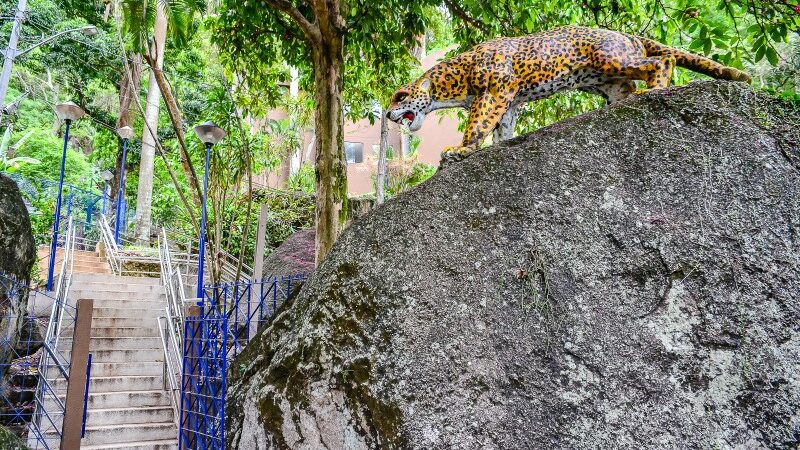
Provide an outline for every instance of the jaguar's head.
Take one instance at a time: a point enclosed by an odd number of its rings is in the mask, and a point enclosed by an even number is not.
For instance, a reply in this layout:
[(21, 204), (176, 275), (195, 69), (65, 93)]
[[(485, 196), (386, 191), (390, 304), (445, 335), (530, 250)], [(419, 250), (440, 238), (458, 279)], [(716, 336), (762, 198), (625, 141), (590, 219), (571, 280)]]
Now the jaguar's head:
[(387, 110), (387, 117), (391, 120), (399, 124), (406, 125), (412, 132), (420, 129), (427, 113), (431, 111), (432, 99), (430, 94), (431, 86), (430, 78), (423, 77), (418, 80), (403, 86), (396, 91), (392, 97), (392, 101)]

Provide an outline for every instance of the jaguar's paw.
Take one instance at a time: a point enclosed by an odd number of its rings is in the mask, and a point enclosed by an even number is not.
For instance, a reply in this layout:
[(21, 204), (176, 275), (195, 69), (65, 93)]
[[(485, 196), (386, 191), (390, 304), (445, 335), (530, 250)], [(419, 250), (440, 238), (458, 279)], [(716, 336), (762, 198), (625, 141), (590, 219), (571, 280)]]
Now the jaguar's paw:
[(467, 157), (472, 151), (472, 149), (468, 147), (458, 146), (452, 147), (446, 147), (441, 154), (440, 169), (445, 168), (453, 164), (461, 161)]

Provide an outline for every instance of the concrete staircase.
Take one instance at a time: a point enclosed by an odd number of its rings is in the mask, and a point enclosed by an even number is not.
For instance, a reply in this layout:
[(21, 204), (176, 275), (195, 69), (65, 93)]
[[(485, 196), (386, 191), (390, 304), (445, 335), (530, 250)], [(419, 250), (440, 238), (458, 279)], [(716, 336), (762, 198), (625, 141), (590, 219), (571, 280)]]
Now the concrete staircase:
[[(92, 251), (74, 250), (74, 256), (73, 273), (92, 273), (111, 274), (111, 271), (105, 259), (98, 256), (96, 252)], [(46, 274), (48, 270), (49, 256), (50, 249), (46, 246), (40, 246), (37, 251), (38, 260), (41, 273)], [(60, 269), (63, 259), (63, 248), (57, 248), (55, 266), (56, 274)]]
[[(89, 351), (93, 357), (88, 398), (86, 432), (81, 442), (81, 449), (177, 449), (177, 428), (168, 390), (163, 390), (163, 354), (158, 327), (157, 316), (162, 315), (166, 304), (166, 296), (158, 278), (117, 276), (110, 274), (106, 262), (94, 253), (76, 251), (70, 298), (73, 303), (79, 298), (90, 298), (94, 300), (93, 318)], [(69, 357), (72, 342), (68, 339), (58, 343), (64, 355)], [(66, 382), (56, 382), (55, 389), (63, 395), (66, 391)]]

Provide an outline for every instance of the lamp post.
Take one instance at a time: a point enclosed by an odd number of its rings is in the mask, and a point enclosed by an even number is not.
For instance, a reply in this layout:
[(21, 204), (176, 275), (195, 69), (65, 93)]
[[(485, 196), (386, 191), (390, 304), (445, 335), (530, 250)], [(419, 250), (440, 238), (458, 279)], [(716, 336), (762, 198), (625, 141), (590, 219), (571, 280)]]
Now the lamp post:
[(220, 128), (213, 122), (209, 121), (195, 127), (194, 130), (197, 136), (205, 146), (205, 165), (203, 191), (203, 196), (201, 202), (201, 219), (199, 249), (197, 292), (197, 297), (201, 302), (204, 296), (203, 291), (204, 259), (205, 249), (205, 230), (207, 217), (206, 206), (208, 187), (208, 182), (209, 164), (211, 147), (226, 136), (226, 132)]
[(123, 141), (123, 151), (120, 176), (116, 210), (115, 233), (114, 238), (116, 243), (119, 244), (119, 235), (123, 222), (122, 206), (124, 197), (126, 156), (129, 140), (133, 137), (134, 133), (133, 129), (127, 125), (117, 130), (117, 133)]
[(9, 39), (7, 48), (5, 49), (3, 66), (0, 75), (0, 108), (5, 107), (5, 99), (14, 61), (18, 57), (23, 55), (40, 46), (48, 43), (63, 35), (75, 32), (80, 32), (87, 36), (95, 36), (98, 32), (96, 27), (91, 25), (65, 30), (48, 37), (26, 49), (21, 51), (16, 48), (21, 30), (22, 24), (26, 19), (26, 8), (27, 0), (18, 0), (14, 21)]
[(72, 122), (79, 119), (85, 114), (83, 110), (72, 102), (67, 102), (55, 106), (57, 116), (66, 123), (64, 138), (57, 198), (49, 262), (47, 284), (47, 290), (52, 291), (58, 233), (59, 228), (63, 186), (65, 171), (66, 154), (69, 136), (69, 130)]
[(102, 214), (105, 215), (108, 213), (108, 202), (110, 195), (110, 182), (114, 176), (110, 170), (106, 169), (100, 175), (104, 182), (103, 199)]

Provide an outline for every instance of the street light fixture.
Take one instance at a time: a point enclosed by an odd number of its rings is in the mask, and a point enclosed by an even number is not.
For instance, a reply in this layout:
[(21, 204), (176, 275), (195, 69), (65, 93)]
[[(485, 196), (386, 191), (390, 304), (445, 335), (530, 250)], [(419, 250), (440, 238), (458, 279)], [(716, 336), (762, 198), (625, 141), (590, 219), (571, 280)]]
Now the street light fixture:
[(47, 286), (47, 290), (52, 291), (58, 233), (60, 222), (60, 217), (65, 170), (66, 154), (69, 137), (69, 130), (72, 122), (81, 118), (85, 114), (83, 110), (72, 102), (66, 102), (55, 106), (55, 110), (58, 117), (65, 122), (66, 126), (65, 131), (61, 162), (60, 173), (52, 239), (50, 251), (50, 257), (48, 271)]
[(27, 16), (26, 12), (27, 0), (18, 0), (14, 21), (8, 41), (8, 45), (4, 53), (4, 60), (2, 70), (0, 74), (0, 108), (5, 107), (5, 99), (11, 75), (13, 63), (16, 58), (25, 54), (38, 47), (48, 43), (59, 37), (70, 33), (79, 32), (87, 36), (95, 36), (98, 32), (96, 27), (92, 25), (88, 25), (62, 31), (44, 39), (38, 43), (24, 50), (19, 50), (16, 48), (18, 43), (22, 25)]
[(68, 102), (62, 103), (55, 106), (55, 111), (58, 118), (67, 123), (67, 133), (70, 122), (80, 119), (85, 113), (79, 106), (69, 100)]
[(81, 27), (80, 30), (84, 35), (89, 36), (93, 36), (97, 34), (98, 30), (96, 26), (92, 25)]
[(123, 140), (123, 151), (120, 176), (116, 210), (115, 233), (115, 242), (119, 245), (119, 234), (123, 224), (122, 215), (122, 208), (124, 196), (125, 180), (125, 174), (126, 158), (129, 141), (133, 136), (134, 132), (132, 128), (128, 126), (125, 126), (118, 129), (117, 132), (118, 136)]
[(109, 185), (110, 181), (114, 178), (114, 174), (110, 170), (106, 169), (100, 173), (101, 178), (104, 180), (103, 199), (102, 213), (103, 215), (107, 214), (108, 208), (109, 191), (110, 187)]
[(199, 125), (194, 128), (195, 133), (200, 140), (205, 146), (206, 153), (205, 154), (204, 189), (201, 204), (201, 219), (199, 249), (197, 292), (197, 298), (201, 301), (204, 299), (203, 286), (205, 243), (205, 232), (207, 216), (206, 206), (208, 186), (209, 163), (211, 147), (227, 136), (226, 132), (211, 121), (208, 121)]

